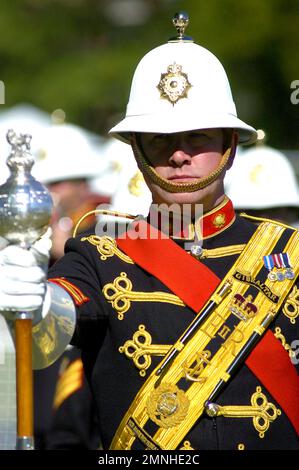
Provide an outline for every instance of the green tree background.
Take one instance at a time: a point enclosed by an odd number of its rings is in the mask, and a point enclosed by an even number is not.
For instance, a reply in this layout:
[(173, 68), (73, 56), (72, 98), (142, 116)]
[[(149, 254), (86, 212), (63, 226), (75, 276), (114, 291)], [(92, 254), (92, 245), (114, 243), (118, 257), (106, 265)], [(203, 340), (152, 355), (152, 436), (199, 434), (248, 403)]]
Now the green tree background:
[(127, 101), (132, 73), (137, 62), (145, 52), (167, 41), (174, 33), (171, 18), (176, 11), (185, 10), (190, 14), (190, 24), (187, 33), (194, 37), (195, 41), (214, 52), (225, 66), (231, 82), (239, 116), (256, 127), (266, 129), (269, 144), (286, 149), (299, 149), (299, 105), (291, 104), (291, 82), (299, 78), (299, 9), (298, 0), (138, 0), (51, 0), (2, 0), (0, 7), (0, 79), (6, 84), (6, 108), (21, 102), (31, 103), (49, 112), (62, 107), (68, 120), (103, 135), (123, 115)]

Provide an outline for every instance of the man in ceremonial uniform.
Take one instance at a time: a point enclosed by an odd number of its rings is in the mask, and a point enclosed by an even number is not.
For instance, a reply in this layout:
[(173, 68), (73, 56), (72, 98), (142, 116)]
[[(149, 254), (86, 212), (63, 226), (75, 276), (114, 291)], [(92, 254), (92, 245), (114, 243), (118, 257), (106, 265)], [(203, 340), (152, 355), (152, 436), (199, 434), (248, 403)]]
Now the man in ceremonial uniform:
[[(2, 250), (2, 265), (10, 280), (2, 288), (1, 310), (7, 317), (9, 309), (19, 308), (13, 296), (15, 286), (9, 268), (12, 263), (23, 309), (35, 310), (34, 355), (36, 364), (42, 368), (55, 360), (68, 341), (81, 348), (84, 367), (97, 405), (103, 449), (211, 449), (298, 449), (299, 423), (297, 357), (294, 342), (298, 337), (299, 294), (296, 284), (299, 267), (299, 240), (297, 231), (284, 225), (265, 221), (257, 225), (243, 217), (236, 216), (232, 202), (225, 196), (223, 185), (224, 174), (232, 164), (237, 143), (255, 142), (256, 131), (237, 117), (226, 73), (217, 58), (185, 36), (186, 16), (179, 14), (173, 19), (179, 34), (166, 44), (151, 51), (141, 60), (134, 75), (126, 117), (111, 130), (112, 134), (131, 145), (137, 162), (152, 193), (153, 202), (147, 218), (139, 218), (131, 224), (126, 234), (116, 239), (89, 233), (71, 239), (66, 243), (65, 256), (50, 269), (47, 289), (43, 280), (43, 271), (37, 260), (36, 251), (46, 254), (46, 240), (40, 239), (29, 253), (11, 246)], [(28, 274), (25, 282), (20, 282), (24, 268)]]

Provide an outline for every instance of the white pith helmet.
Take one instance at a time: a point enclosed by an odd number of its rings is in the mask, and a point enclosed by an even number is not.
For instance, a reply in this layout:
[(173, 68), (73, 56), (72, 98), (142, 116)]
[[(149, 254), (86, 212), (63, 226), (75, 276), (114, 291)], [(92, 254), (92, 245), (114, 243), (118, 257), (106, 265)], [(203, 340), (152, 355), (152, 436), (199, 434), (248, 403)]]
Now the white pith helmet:
[(54, 124), (46, 129), (41, 137), (42, 144), (35, 156), (35, 164), (31, 173), (40, 181), (45, 184), (48, 184), (64, 180), (77, 179), (89, 179), (96, 176), (104, 169), (106, 164), (101, 158), (100, 152), (96, 153), (87, 134), (84, 130), (77, 126), (70, 124), (62, 123), (64, 124)]
[(233, 202), (236, 209), (262, 209), (280, 207), (299, 207), (299, 189), (294, 170), (291, 164), (283, 153), (268, 146), (261, 145), (244, 151), (241, 154), (236, 156), (233, 166), (228, 172), (229, 178), (225, 183), (226, 193)]
[(184, 30), (188, 22), (188, 17), (181, 13), (174, 18), (174, 23), (178, 30), (179, 36), (165, 44), (150, 51), (140, 61), (135, 71), (133, 79), (125, 118), (110, 130), (111, 134), (129, 144), (129, 133), (136, 132), (172, 133), (198, 129), (219, 128), (233, 128), (239, 133), (239, 143), (253, 143), (256, 139), (256, 130), (238, 118), (229, 83), (225, 70), (219, 60), (208, 50), (194, 43), (191, 38), (184, 37)]

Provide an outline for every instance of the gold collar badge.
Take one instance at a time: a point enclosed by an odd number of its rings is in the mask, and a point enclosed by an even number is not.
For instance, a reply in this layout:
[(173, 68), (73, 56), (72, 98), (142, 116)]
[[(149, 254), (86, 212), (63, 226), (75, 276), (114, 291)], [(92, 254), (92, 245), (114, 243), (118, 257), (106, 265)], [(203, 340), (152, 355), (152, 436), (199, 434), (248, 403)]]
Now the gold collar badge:
[(218, 213), (214, 218), (212, 224), (217, 228), (221, 228), (225, 225), (226, 221), (226, 217), (224, 213)]
[(189, 82), (188, 77), (186, 73), (182, 72), (182, 66), (174, 62), (173, 64), (167, 67), (167, 73), (162, 73), (160, 81), (157, 87), (160, 92), (161, 98), (167, 99), (173, 106), (180, 98), (187, 98), (187, 94), (192, 85)]

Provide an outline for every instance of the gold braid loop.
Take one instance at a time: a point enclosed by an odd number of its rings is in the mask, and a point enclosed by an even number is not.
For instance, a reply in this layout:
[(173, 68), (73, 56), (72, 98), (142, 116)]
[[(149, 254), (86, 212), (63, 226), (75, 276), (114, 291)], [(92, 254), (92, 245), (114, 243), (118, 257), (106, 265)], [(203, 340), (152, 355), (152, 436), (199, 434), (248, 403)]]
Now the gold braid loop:
[(116, 217), (126, 218), (132, 220), (134, 220), (137, 216), (110, 210), (95, 209), (88, 212), (81, 217), (76, 224), (72, 236), (75, 237), (77, 236), (78, 229), (80, 225), (83, 221), (86, 218), (92, 215), (106, 215)]

